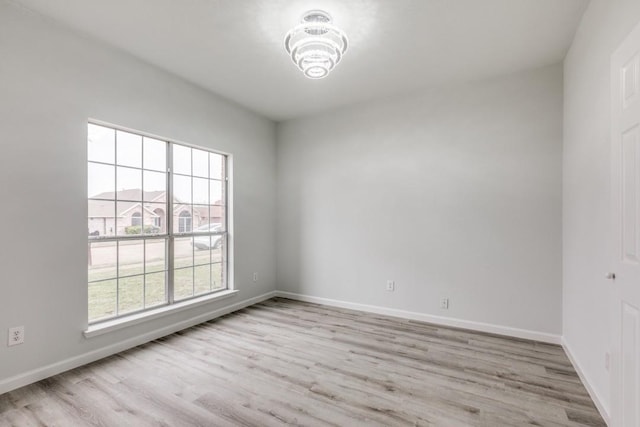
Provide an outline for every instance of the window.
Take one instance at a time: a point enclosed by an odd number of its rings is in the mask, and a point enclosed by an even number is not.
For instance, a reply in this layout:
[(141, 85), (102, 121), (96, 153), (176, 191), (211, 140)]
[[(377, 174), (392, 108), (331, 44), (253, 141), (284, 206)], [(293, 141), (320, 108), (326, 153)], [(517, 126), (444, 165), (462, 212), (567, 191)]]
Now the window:
[(154, 210), (154, 214), (155, 216), (153, 217), (154, 225), (158, 228), (160, 232), (164, 233), (163, 226), (162, 218), (164, 215), (164, 210), (158, 208)]
[(180, 213), (179, 218), (179, 229), (178, 231), (182, 233), (191, 231), (192, 227), (192, 220), (191, 215), (188, 211), (184, 211)]
[(227, 289), (227, 193), (227, 156), (206, 150), (166, 141), (108, 126), (89, 123), (88, 128), (88, 291), (89, 322), (93, 323), (146, 310), (152, 308)]
[(131, 226), (135, 227), (136, 226), (142, 226), (142, 214), (138, 212), (136, 212), (132, 214), (131, 221)]

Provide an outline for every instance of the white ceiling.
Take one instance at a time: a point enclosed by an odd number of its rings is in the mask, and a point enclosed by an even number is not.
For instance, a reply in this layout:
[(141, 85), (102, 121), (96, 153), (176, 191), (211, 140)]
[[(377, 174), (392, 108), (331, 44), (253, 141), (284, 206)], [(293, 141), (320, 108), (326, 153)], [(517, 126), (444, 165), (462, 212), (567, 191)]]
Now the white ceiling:
[[(119, 48), (275, 120), (283, 120), (362, 101), (444, 84), (450, 84), (552, 64), (563, 60), (588, 0), (179, 0), (14, 0), (21, 4), (75, 29)], [(290, 60), (283, 48), (284, 34), (298, 22), (304, 11), (320, 8), (333, 15), (335, 24), (345, 30), (350, 40), (350, 47), (343, 60), (327, 79), (307, 80)]]

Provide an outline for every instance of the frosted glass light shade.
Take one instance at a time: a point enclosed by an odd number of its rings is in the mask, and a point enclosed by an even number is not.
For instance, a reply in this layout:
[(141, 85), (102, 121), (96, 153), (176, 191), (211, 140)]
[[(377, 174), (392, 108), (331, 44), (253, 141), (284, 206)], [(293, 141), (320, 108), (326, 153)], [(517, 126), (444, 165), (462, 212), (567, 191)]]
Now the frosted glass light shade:
[(307, 78), (314, 79), (320, 79), (326, 77), (340, 61), (347, 49), (348, 40), (344, 32), (332, 24), (332, 17), (327, 13), (318, 9), (305, 13), (300, 23), (289, 31), (285, 38), (285, 47), (294, 62)]

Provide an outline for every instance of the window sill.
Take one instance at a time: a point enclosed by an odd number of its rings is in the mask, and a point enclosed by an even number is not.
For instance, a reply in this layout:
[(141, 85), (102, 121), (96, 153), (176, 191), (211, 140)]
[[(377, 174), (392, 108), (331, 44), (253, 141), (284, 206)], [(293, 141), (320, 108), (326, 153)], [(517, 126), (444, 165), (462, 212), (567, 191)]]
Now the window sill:
[(161, 307), (129, 316), (103, 322), (89, 326), (83, 333), (86, 339), (95, 337), (117, 330), (145, 322), (188, 309), (231, 297), (237, 294), (239, 290), (224, 290), (216, 293)]

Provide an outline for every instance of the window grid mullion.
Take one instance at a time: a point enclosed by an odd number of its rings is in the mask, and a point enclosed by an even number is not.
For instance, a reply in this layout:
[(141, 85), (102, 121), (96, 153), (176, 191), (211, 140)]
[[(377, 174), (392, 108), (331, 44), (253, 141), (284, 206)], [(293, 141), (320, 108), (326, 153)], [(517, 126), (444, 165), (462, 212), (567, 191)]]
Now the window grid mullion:
[(221, 203), (224, 207), (224, 228), (225, 234), (223, 237), (223, 249), (221, 252), (222, 259), (221, 260), (221, 284), (225, 284), (228, 288), (228, 265), (229, 253), (228, 242), (229, 244), (228, 232), (229, 228), (228, 213), (228, 157), (224, 156), (222, 159), (223, 163), (222, 168), (222, 177), (221, 175), (223, 193)]
[[(191, 196), (190, 200), (191, 204), (191, 222), (189, 232), (193, 233), (194, 211), (193, 185), (194, 181), (193, 160), (193, 148), (190, 149), (191, 157), (191, 175), (190, 179), (191, 185)], [(195, 245), (192, 245), (191, 251), (192, 263), (192, 292), (191, 296), (195, 296)]]
[(166, 196), (167, 210), (166, 219), (168, 239), (166, 262), (167, 262), (166, 287), (168, 304), (173, 304), (175, 300), (174, 296), (175, 290), (174, 281), (175, 277), (174, 270), (174, 255), (175, 241), (173, 219), (173, 143), (167, 143), (166, 151), (167, 153), (167, 189), (168, 191)]
[[(211, 205), (211, 153), (207, 153), (207, 195), (208, 204), (207, 206), (208, 218), (209, 224), (212, 218)], [(210, 244), (209, 247), (209, 279), (208, 283), (209, 291), (211, 292), (213, 288), (212, 284), (213, 280), (212, 261), (212, 254), (213, 252), (211, 247), (212, 237), (210, 234), (209, 239)]]
[[(118, 132), (114, 130), (114, 180), (115, 184), (114, 191), (114, 235), (118, 237), (118, 228), (119, 222), (117, 213), (118, 209), (117, 193), (118, 183), (117, 165), (118, 163)], [(120, 263), (120, 242), (116, 240), (116, 302), (115, 313), (116, 317), (119, 316), (120, 282), (120, 273), (119, 269)]]
[[(140, 195), (141, 203), (140, 201), (141, 213), (141, 235), (145, 235), (145, 209), (144, 205), (145, 201), (144, 192), (145, 185), (144, 184), (144, 151), (145, 139), (143, 136), (141, 139), (141, 191)], [(143, 265), (143, 294), (142, 298), (143, 304), (143, 309), (146, 308), (146, 284), (147, 280), (146, 273), (146, 251), (147, 245), (145, 240), (142, 240), (143, 250), (143, 257), (142, 261)]]

